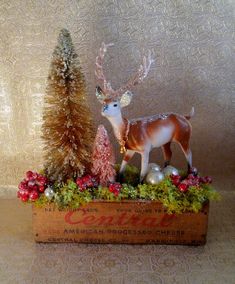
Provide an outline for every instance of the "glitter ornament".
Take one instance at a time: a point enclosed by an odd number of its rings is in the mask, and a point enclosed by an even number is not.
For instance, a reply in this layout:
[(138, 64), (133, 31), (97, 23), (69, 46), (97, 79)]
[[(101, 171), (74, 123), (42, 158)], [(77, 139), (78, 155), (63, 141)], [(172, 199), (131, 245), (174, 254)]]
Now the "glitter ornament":
[(164, 176), (162, 172), (158, 171), (150, 171), (147, 175), (145, 181), (146, 179), (147, 184), (151, 184), (154, 185), (160, 183), (164, 178)]
[(71, 37), (68, 31), (64, 29), (60, 33), (58, 39), (58, 43), (53, 53), (48, 79), (43, 114), (42, 136), (45, 145), (44, 150), (44, 169), (51, 182), (57, 181), (61, 182), (65, 182), (70, 178), (72, 179), (83, 175), (85, 171), (89, 171), (91, 164), (91, 153), (92, 143), (94, 139), (94, 133), (91, 115), (86, 98), (86, 92), (85, 79), (81, 69), (79, 60), (74, 48)]
[(175, 175), (179, 175), (179, 171), (175, 168), (172, 166), (168, 166), (164, 168), (162, 172), (164, 175), (165, 176)]
[(51, 200), (53, 198), (54, 194), (55, 194), (53, 189), (51, 187), (47, 187), (44, 192), (44, 193), (47, 198), (47, 199)]
[(92, 158), (92, 174), (98, 178), (102, 186), (106, 186), (110, 183), (115, 181), (116, 173), (115, 168), (114, 170), (115, 159), (114, 155), (113, 148), (110, 142), (107, 131), (103, 125), (99, 125), (97, 132), (97, 133), (94, 144)]
[(155, 163), (149, 163), (148, 168), (148, 172), (151, 171), (161, 171), (161, 167)]

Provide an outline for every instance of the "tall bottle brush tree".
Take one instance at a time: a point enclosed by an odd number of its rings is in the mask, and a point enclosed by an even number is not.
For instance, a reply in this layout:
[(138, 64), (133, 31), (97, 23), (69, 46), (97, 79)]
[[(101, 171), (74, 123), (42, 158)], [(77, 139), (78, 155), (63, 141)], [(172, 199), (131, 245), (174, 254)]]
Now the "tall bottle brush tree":
[(43, 114), (42, 136), (45, 145), (44, 150), (44, 168), (46, 173), (51, 181), (65, 181), (69, 178), (75, 178), (83, 175), (85, 171), (89, 171), (90, 167), (91, 153), (91, 147), (94, 137), (94, 133), (91, 115), (86, 98), (86, 89), (84, 76), (82, 72), (78, 58), (73, 45), (71, 37), (68, 31), (64, 29), (59, 33), (58, 42), (53, 53), (49, 74), (45, 98), (45, 102)]

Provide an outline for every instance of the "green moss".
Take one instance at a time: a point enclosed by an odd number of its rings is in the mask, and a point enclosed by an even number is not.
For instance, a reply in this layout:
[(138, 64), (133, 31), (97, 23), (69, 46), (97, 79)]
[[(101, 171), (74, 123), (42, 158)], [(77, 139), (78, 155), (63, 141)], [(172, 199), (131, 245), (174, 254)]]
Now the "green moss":
[[(130, 165), (127, 165), (125, 170), (123, 174), (123, 183), (134, 185), (138, 185), (139, 181), (139, 177), (140, 173), (139, 169), (134, 166)], [(119, 172), (120, 168), (120, 166), (118, 163), (115, 167), (116, 172)]]
[(171, 180), (168, 176), (160, 183), (156, 185), (140, 184), (133, 186), (136, 182), (139, 176), (138, 170), (132, 166), (128, 166), (124, 177), (126, 182), (122, 184), (122, 188), (120, 192), (116, 197), (107, 187), (89, 188), (84, 191), (80, 191), (76, 183), (72, 180), (68, 180), (67, 183), (55, 184), (54, 187), (55, 194), (51, 201), (48, 200), (43, 193), (35, 203), (36, 206), (42, 207), (48, 204), (54, 204), (60, 209), (68, 208), (71, 209), (75, 209), (93, 200), (119, 201), (124, 200), (149, 200), (161, 202), (166, 208), (169, 213), (182, 213), (187, 211), (194, 212), (199, 212), (205, 202), (212, 200), (220, 200), (220, 195), (210, 185), (204, 184), (199, 187), (197, 186), (193, 186), (189, 187), (188, 191), (184, 193), (180, 191), (177, 187), (172, 184)]

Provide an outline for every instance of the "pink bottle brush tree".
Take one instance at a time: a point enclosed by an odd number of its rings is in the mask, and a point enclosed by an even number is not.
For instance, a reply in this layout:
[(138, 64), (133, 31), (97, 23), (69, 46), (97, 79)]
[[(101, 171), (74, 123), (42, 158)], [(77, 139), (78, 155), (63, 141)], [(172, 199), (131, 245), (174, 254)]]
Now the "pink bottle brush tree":
[(99, 125), (96, 136), (93, 149), (92, 160), (92, 174), (98, 177), (101, 186), (108, 186), (110, 183), (115, 182), (116, 172), (114, 168), (115, 160), (115, 158), (113, 148), (108, 136), (108, 134), (104, 126), (103, 125)]

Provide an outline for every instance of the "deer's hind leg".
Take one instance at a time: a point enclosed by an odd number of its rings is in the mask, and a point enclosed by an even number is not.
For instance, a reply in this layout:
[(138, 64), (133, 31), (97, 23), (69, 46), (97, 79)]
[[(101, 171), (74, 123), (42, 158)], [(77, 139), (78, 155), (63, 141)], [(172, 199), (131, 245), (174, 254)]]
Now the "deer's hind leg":
[(168, 166), (169, 165), (171, 160), (172, 154), (171, 147), (170, 149), (171, 142), (170, 142), (166, 143), (166, 144), (162, 146), (162, 149), (164, 157), (164, 167)]
[(192, 154), (191, 150), (189, 146), (189, 141), (180, 141), (177, 143), (179, 143), (184, 154), (186, 158), (188, 165), (188, 172), (190, 172), (190, 170), (192, 167)]

